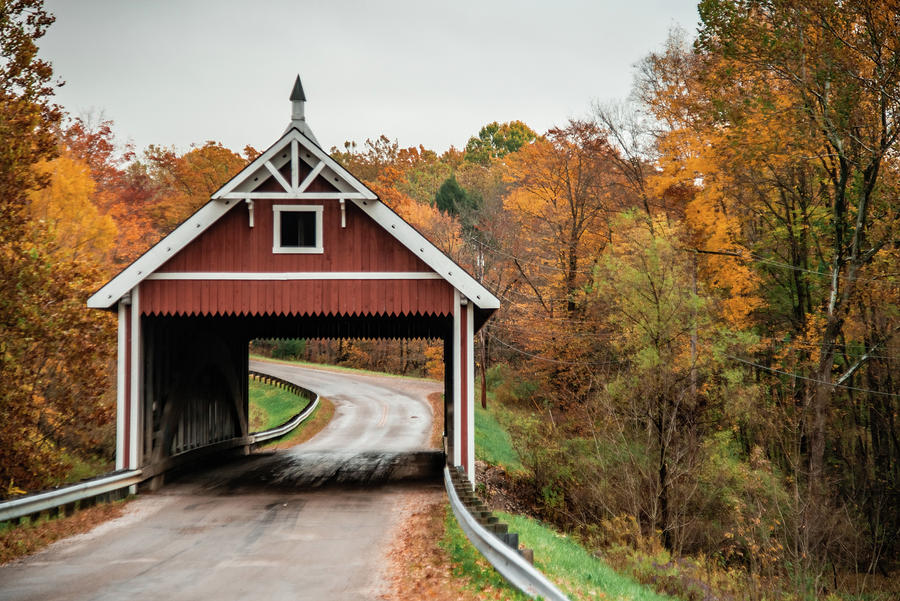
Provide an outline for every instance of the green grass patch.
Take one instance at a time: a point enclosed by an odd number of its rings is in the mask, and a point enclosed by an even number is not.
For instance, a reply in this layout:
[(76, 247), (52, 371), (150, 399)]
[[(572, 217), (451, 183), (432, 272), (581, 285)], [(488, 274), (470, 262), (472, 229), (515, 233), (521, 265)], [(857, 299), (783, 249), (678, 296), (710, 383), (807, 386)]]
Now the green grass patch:
[[(278, 387), (251, 379), (249, 386), (250, 431), (256, 432), (279, 426), (300, 412), (310, 400)], [(309, 417), (295, 429), (281, 438), (263, 443), (263, 447), (275, 445), (282, 447), (291, 446), (306, 441), (324, 428), (334, 415), (334, 405), (327, 399), (320, 397), (320, 403)]]
[(673, 601), (673, 597), (662, 595), (628, 577), (618, 573), (571, 538), (536, 520), (522, 516), (496, 512), (501, 521), (508, 522), (510, 531), (519, 533), (520, 544), (533, 549), (536, 567), (573, 599), (612, 599), (626, 601)]
[(512, 587), (505, 580), (469, 541), (460, 528), (448, 502), (445, 506), (445, 534), (439, 545), (450, 556), (453, 576), (467, 581), (466, 587), (476, 591), (488, 593), (486, 598), (507, 600), (524, 601), (530, 598)]
[(113, 471), (115, 468), (115, 461), (105, 457), (94, 455), (84, 457), (73, 454), (66, 453), (65, 458), (72, 465), (63, 482), (64, 484), (75, 483), (85, 479), (90, 478)]
[(509, 434), (498, 419), (496, 414), (501, 408), (494, 408), (489, 399), (489, 410), (482, 409), (480, 404), (476, 404), (475, 419), (475, 446), (476, 458), (491, 464), (501, 466), (509, 473), (525, 471), (517, 452), (513, 446)]
[(250, 426), (251, 431), (257, 432), (281, 425), (302, 410), (310, 400), (299, 396), (282, 388), (251, 379), (249, 384)]

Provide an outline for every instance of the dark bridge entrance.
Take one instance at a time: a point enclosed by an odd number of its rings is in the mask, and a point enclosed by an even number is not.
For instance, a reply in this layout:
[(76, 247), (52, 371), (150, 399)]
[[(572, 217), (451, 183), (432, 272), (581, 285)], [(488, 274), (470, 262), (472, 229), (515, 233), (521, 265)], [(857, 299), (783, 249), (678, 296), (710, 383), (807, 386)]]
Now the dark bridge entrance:
[(293, 117), (286, 134), (212, 196), (207, 204), (90, 298), (88, 306), (119, 311), (117, 468), (144, 468), (150, 473), (163, 469), (172, 455), (198, 448), (246, 444), (248, 432), (247, 345), (252, 338), (432, 338), (444, 340), (445, 378), (445, 433), (449, 463), (462, 466), (474, 478), (474, 387), (473, 336), (500, 303), (493, 295), (398, 216), (319, 147), (303, 116), (304, 97), (298, 80), (292, 95)]

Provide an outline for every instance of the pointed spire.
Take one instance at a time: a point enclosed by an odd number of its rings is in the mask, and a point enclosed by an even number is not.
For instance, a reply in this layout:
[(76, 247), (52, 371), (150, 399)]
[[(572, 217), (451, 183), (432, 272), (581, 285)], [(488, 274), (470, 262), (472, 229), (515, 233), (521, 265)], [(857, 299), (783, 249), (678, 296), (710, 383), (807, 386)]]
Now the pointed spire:
[(292, 92), (289, 99), (292, 101), (306, 101), (306, 99), (302, 86), (299, 74), (298, 74), (295, 81)]
[(299, 75), (297, 75), (290, 98), (292, 105), (292, 113), (291, 118), (292, 122), (305, 121), (305, 104), (306, 98), (302, 86)]
[(306, 122), (305, 115), (305, 106), (306, 98), (299, 75), (297, 74), (290, 97), (292, 105), (291, 118), (291, 123), (287, 129), (295, 128), (305, 135), (317, 144), (318, 142)]

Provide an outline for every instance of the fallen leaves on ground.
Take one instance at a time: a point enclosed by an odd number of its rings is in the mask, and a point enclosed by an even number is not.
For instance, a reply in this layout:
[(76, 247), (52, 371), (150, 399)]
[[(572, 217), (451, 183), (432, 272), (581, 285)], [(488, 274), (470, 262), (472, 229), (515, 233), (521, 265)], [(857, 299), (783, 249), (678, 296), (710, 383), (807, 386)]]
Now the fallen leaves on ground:
[(125, 503), (117, 502), (103, 504), (77, 511), (72, 516), (51, 520), (34, 525), (28, 524), (10, 528), (0, 532), (0, 565), (19, 558), (32, 554), (61, 539), (86, 532), (103, 522), (119, 517), (124, 511)]
[(441, 487), (430, 490), (412, 493), (402, 509), (402, 515), (406, 516), (396, 529), (393, 543), (387, 554), (387, 571), (386, 578), (390, 591), (380, 597), (386, 601), (399, 601), (425, 599), (440, 601), (470, 601), (494, 598), (490, 591), (477, 591), (467, 588), (467, 580), (452, 576), (450, 557), (438, 544), (444, 535), (445, 498)]

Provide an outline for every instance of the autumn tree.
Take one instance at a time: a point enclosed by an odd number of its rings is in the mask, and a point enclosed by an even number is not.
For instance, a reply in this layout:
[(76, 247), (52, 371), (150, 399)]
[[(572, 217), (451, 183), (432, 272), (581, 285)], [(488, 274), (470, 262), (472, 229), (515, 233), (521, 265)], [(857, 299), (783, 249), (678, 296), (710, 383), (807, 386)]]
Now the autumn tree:
[(537, 134), (523, 122), (517, 120), (501, 124), (495, 121), (482, 127), (476, 136), (471, 137), (468, 141), (465, 148), (465, 160), (484, 165), (489, 164), (492, 159), (498, 159), (517, 151), (538, 138)]
[[(108, 383), (104, 375), (109, 323), (104, 315), (88, 315), (82, 303), (98, 282), (96, 270), (64, 251), (60, 237), (87, 240), (91, 234), (79, 233), (62, 215), (79, 204), (86, 209), (91, 187), (84, 170), (74, 169), (80, 188), (72, 204), (60, 188), (67, 183), (59, 179), (56, 189), (38, 200), (42, 188), (53, 184), (52, 162), (57, 152), (56, 128), (61, 111), (50, 102), (54, 87), (51, 66), (37, 56), (37, 42), (54, 20), (39, 0), (0, 2), (0, 45), (4, 59), (0, 64), (0, 484), (3, 491), (44, 486), (65, 474), (69, 464), (64, 452), (98, 452), (104, 443), (95, 428), (109, 421), (110, 413), (102, 398)], [(46, 218), (44, 224), (30, 218), (33, 212)], [(55, 222), (54, 227), (45, 227), (48, 219)]]
[(103, 215), (95, 203), (97, 188), (96, 182), (92, 179), (89, 165), (65, 154), (47, 162), (41, 163), (35, 169), (50, 178), (45, 188), (30, 192), (29, 217), (36, 228), (42, 228), (46, 246), (45, 250), (52, 261), (83, 261), (102, 266), (108, 263), (117, 232), (116, 224), (109, 215)]
[(26, 204), (25, 191), (38, 187), (44, 179), (30, 168), (37, 162), (54, 154), (57, 149), (52, 127), (60, 118), (60, 109), (49, 101), (54, 91), (51, 65), (37, 56), (37, 41), (52, 23), (55, 17), (45, 11), (42, 0), (4, 1), (0, 8), (0, 50), (4, 59), (0, 64), (0, 140), (0, 233), (4, 242), (13, 241), (19, 233)]
[(151, 145), (145, 152), (144, 158), (150, 176), (160, 187), (160, 195), (151, 207), (156, 227), (163, 232), (167, 232), (184, 220), (207, 201), (213, 193), (241, 169), (248, 162), (244, 157), (214, 141), (209, 141), (201, 146), (195, 146), (180, 156), (174, 149)]
[(817, 356), (812, 374), (815, 384), (809, 394), (807, 426), (810, 441), (809, 482), (814, 491), (823, 489), (827, 418), (836, 384), (845, 383), (866, 360), (859, 361), (836, 372), (835, 354), (860, 284), (874, 258), (895, 235), (890, 223), (882, 221), (893, 203), (894, 193), (886, 188), (900, 131), (900, 58), (896, 46), (900, 28), (896, 15), (900, 6), (893, 2), (838, 2), (819, 0), (801, 3), (792, 1), (731, 3), (711, 1), (700, 3), (701, 27), (698, 48), (721, 60), (709, 70), (709, 77), (728, 91), (738, 85), (747, 90), (740, 101), (753, 103), (752, 116), (765, 125), (775, 125), (783, 112), (805, 125), (806, 159), (814, 161), (824, 179), (821, 195), (827, 200), (827, 225), (821, 229), (820, 259), (829, 274), (823, 301), (817, 309)]
[[(653, 54), (640, 65), (638, 96), (659, 124), (657, 189), (683, 190), (684, 216), (691, 234), (685, 244), (699, 253), (699, 278), (721, 293), (722, 316), (731, 328), (753, 328), (765, 336), (754, 357), (735, 356), (772, 388), (777, 419), (744, 421), (744, 443), (748, 449), (759, 442), (798, 486), (791, 543), (802, 577), (821, 575), (829, 562), (849, 562), (849, 550), (868, 544), (877, 558), (900, 522), (880, 509), (893, 492), (887, 478), (878, 483), (860, 473), (897, 473), (898, 453), (880, 444), (894, 426), (882, 420), (896, 408), (897, 385), (881, 376), (891, 363), (898, 330), (892, 307), (875, 318), (869, 300), (880, 297), (876, 305), (893, 307), (890, 264), (896, 264), (896, 172), (897, 56), (895, 51), (897, 6), (891, 2), (702, 2), (700, 38), (693, 48), (674, 35), (662, 53)], [(875, 438), (883, 452), (875, 460), (865, 441)], [(869, 526), (849, 525), (856, 514), (868, 516)], [(870, 540), (839, 538), (852, 531)]]
[[(608, 225), (603, 221), (613, 207), (612, 182), (608, 167), (610, 148), (601, 131), (592, 123), (572, 121), (564, 128), (553, 128), (544, 139), (535, 142), (509, 157), (507, 180), (513, 186), (504, 206), (518, 219), (531, 249), (547, 248), (551, 257), (549, 265), (541, 267), (521, 261), (516, 265), (527, 284), (549, 316), (553, 316), (560, 300), (568, 313), (574, 312), (576, 290), (597, 252), (603, 248), (608, 238)], [(561, 274), (561, 278), (547, 277), (554, 272)]]

